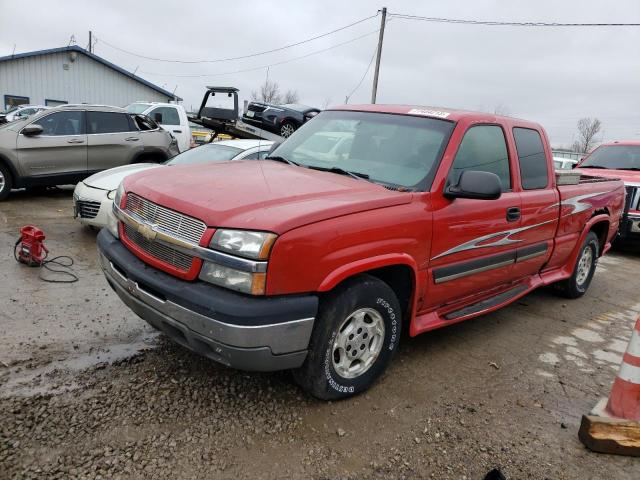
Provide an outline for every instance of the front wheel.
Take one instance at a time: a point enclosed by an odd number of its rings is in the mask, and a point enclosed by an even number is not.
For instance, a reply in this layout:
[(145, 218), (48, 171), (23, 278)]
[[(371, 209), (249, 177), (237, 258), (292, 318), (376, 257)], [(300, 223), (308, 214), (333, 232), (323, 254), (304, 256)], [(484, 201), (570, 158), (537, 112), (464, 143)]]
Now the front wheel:
[(580, 251), (572, 276), (568, 279), (554, 285), (556, 289), (563, 297), (574, 299), (583, 296), (586, 292), (591, 282), (596, 269), (599, 252), (599, 242), (595, 232), (589, 232), (582, 245)]
[(387, 284), (376, 278), (368, 275), (362, 275), (349, 280), (322, 299), (309, 346), (309, 352), (304, 364), (294, 372), (294, 377), (300, 386), (315, 397), (325, 400), (341, 399), (358, 394), (368, 389), (385, 370), (396, 351), (401, 331), (401, 309), (395, 293)]
[(12, 178), (11, 174), (8, 169), (2, 164), (0, 164), (0, 201), (1, 201), (7, 198), (9, 194), (12, 187)]

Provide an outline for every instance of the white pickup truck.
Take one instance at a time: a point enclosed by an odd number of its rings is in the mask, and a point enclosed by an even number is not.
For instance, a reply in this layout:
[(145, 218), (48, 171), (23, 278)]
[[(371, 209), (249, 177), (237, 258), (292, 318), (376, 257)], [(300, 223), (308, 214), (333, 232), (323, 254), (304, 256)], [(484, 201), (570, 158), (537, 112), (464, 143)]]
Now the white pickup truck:
[(191, 138), (191, 133), (186, 112), (182, 105), (169, 103), (147, 102), (135, 102), (125, 107), (129, 113), (142, 114), (149, 116), (164, 129), (170, 132), (176, 138), (180, 152), (186, 151), (190, 148)]

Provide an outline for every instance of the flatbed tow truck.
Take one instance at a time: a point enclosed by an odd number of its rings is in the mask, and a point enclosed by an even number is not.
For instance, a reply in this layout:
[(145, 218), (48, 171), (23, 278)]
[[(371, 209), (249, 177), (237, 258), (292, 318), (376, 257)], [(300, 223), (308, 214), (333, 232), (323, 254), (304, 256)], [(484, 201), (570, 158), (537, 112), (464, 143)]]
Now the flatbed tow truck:
[[(234, 138), (247, 139), (259, 139), (270, 140), (276, 142), (281, 142), (284, 140), (281, 136), (246, 123), (241, 120), (239, 113), (238, 89), (234, 87), (223, 87), (207, 86), (207, 90), (204, 96), (196, 116), (190, 116), (189, 121), (210, 129), (214, 132), (209, 142), (214, 141), (219, 135), (224, 134), (228, 135)], [(217, 95), (225, 95), (229, 98), (233, 98), (233, 108), (210, 107), (206, 105)]]

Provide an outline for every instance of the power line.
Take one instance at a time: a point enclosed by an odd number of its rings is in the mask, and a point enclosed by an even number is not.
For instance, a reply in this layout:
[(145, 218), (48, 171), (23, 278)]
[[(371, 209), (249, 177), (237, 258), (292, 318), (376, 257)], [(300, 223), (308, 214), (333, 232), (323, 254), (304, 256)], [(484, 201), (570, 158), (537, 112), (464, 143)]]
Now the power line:
[(378, 49), (378, 45), (376, 45), (370, 60), (364, 73), (362, 77), (358, 83), (355, 87), (345, 98), (345, 103), (349, 103), (348, 102), (351, 97), (358, 89), (362, 84), (367, 75), (376, 56)]
[(130, 55), (149, 60), (163, 62), (185, 64), (212, 63), (217, 63), (245, 59), (263, 55), (280, 51), (307, 43), (333, 34), (347, 29), (371, 19), (377, 17), (378, 13), (376, 14), (359, 20), (339, 28), (301, 41), (273, 49), (244, 55), (235, 57), (222, 58), (209, 60), (193, 60), (189, 61), (183, 60), (165, 59), (146, 56), (129, 51), (116, 46), (101, 38), (101, 43), (119, 51)]
[(547, 22), (526, 22), (504, 21), (482, 20), (458, 19), (435, 17), (429, 17), (406, 14), (401, 14), (389, 13), (390, 17), (402, 19), (441, 23), (466, 24), (492, 26), (506, 26), (529, 27), (639, 27), (640, 23), (587, 23), (583, 22), (579, 23)]
[(379, 33), (379, 28), (363, 35), (351, 39), (331, 46), (327, 48), (308, 53), (304, 55), (273, 63), (256, 67), (226, 72), (201, 74), (169, 74), (157, 72), (147, 72), (141, 71), (139, 72), (148, 75), (152, 75), (181, 78), (193, 78), (208, 77), (228, 75), (241, 73), (259, 70), (288, 63), (322, 53), (351, 43), (361, 39)]

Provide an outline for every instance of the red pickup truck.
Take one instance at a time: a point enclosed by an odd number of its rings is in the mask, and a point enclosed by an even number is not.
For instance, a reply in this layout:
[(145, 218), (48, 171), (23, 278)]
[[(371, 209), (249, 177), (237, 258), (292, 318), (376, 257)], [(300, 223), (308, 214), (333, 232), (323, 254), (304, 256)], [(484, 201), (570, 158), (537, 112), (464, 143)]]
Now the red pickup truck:
[(576, 298), (586, 293), (600, 256), (607, 251), (618, 227), (624, 200), (622, 181), (583, 176), (570, 185), (557, 186), (549, 144), (544, 130), (535, 123), (487, 114), (409, 106), (350, 105), (321, 112), (275, 149), (267, 160), (156, 169), (127, 177), (116, 193), (113, 210), (118, 222), (98, 235), (100, 258), (108, 283), (135, 313), (185, 347), (226, 365), (249, 370), (293, 369), (295, 378), (305, 390), (322, 399), (343, 398), (366, 390), (385, 369), (395, 354), (402, 330), (413, 336), (499, 309), (540, 286), (552, 284), (567, 297)]
[(602, 144), (578, 164), (578, 168), (585, 174), (594, 175), (610, 178), (618, 178), (624, 181), (626, 191), (626, 199), (618, 233), (616, 237), (616, 242), (623, 245), (640, 247), (640, 141), (617, 141), (609, 143)]

